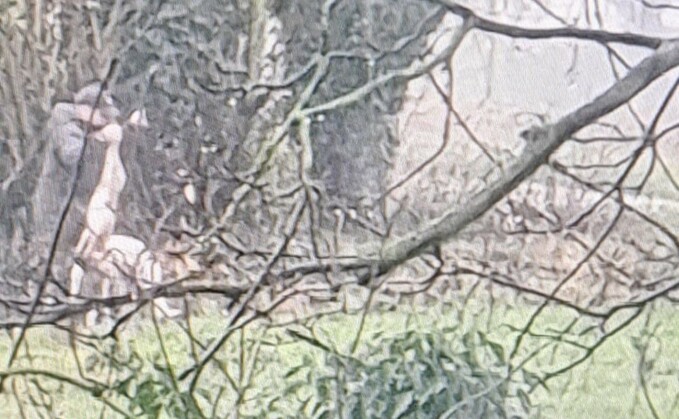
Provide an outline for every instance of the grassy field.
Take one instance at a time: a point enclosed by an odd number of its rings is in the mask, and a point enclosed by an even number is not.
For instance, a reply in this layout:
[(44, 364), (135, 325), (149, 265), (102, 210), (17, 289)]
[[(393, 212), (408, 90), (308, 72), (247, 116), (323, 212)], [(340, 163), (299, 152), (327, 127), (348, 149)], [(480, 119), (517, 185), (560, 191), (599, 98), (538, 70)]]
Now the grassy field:
[[(384, 339), (402, 336), (408, 331), (445, 337), (446, 344), (462, 350), (477, 341), (464, 340), (470, 336), (481, 336), (495, 346), (506, 361), (509, 357), (517, 336), (535, 308), (493, 302), (492, 309), (488, 301), (470, 301), (465, 304), (438, 304), (421, 307), (403, 306), (391, 311), (374, 311), (364, 317), (361, 313), (328, 315), (300, 325), (281, 327), (250, 326), (243, 332), (236, 332), (219, 353), (219, 363), (207, 366), (199, 383), (204, 399), (219, 400), (216, 404), (219, 412), (232, 412), (234, 404), (239, 404), (242, 417), (295, 417), (306, 399), (317, 396), (318, 376), (331, 376), (336, 365), (330, 361), (340, 356), (370, 362), (369, 355)], [(582, 363), (534, 388), (529, 397), (536, 417), (573, 418), (646, 418), (661, 417), (678, 417), (677, 392), (679, 377), (679, 314), (671, 305), (657, 304), (648, 308), (621, 332), (607, 339)], [(165, 322), (160, 327), (163, 346), (153, 325), (148, 322), (122, 332), (118, 344), (112, 341), (100, 342), (95, 349), (78, 345), (78, 356), (84, 375), (102, 382), (113, 382), (131, 368), (139, 369), (128, 390), (139, 395), (153, 383), (162, 383), (191, 365), (194, 351), (185, 334), (176, 324)], [(6, 381), (0, 399), (0, 417), (38, 417), (49, 409), (54, 417), (75, 418), (119, 417), (110, 406), (126, 407), (126, 400), (107, 391), (103, 396), (113, 404), (107, 407), (96, 398), (74, 385), (61, 383), (44, 375), (23, 375)], [(602, 339), (601, 327), (565, 308), (549, 308), (539, 319), (517, 353), (514, 364), (527, 357), (526, 371), (543, 374), (558, 370), (582, 356), (585, 350), (577, 345), (591, 346)], [(87, 384), (78, 371), (78, 364), (65, 333), (35, 328), (29, 334), (26, 347), (14, 369), (49, 372)], [(191, 330), (203, 342), (209, 342), (224, 331), (223, 319), (215, 315), (192, 319)], [(172, 395), (152, 398), (170, 385), (155, 384), (144, 403), (172, 403)], [(6, 360), (10, 341), (6, 334), (0, 341), (0, 358)], [(620, 313), (619, 319), (610, 319), (603, 328), (611, 330), (630, 313)], [(107, 352), (119, 361), (119, 371), (99, 355)], [(164, 370), (166, 355), (172, 365), (172, 374)], [(36, 410), (31, 405), (49, 406)], [(38, 385), (44, 392), (35, 391)]]

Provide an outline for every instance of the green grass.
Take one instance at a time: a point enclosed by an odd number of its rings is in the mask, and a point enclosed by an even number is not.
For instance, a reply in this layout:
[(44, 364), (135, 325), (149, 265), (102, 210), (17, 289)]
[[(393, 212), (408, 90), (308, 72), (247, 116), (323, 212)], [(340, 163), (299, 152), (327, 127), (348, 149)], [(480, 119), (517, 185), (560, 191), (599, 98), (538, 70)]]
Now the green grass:
[[(546, 388), (538, 385), (529, 398), (543, 417), (570, 418), (653, 418), (640, 383), (640, 355), (645, 350), (644, 378), (648, 395), (660, 417), (679, 417), (676, 401), (679, 375), (679, 313), (669, 304), (658, 304), (648, 309), (625, 330), (606, 341), (589, 359), (573, 369), (546, 382)], [(411, 331), (450, 335), (454, 345), (461, 345), (458, 337), (470, 332), (481, 331), (487, 339), (499, 344), (508, 357), (517, 336), (517, 328), (523, 327), (535, 307), (495, 302), (491, 311), (488, 302), (479, 298), (462, 309), (461, 304), (420, 307), (403, 306), (393, 311), (375, 311), (367, 315), (355, 354), (350, 353), (361, 321), (361, 314), (339, 314), (322, 317), (308, 324), (308, 328), (292, 326), (299, 333), (310, 336), (337, 353), (360, 358), (381, 339)], [(223, 388), (219, 409), (225, 410), (237, 400), (237, 394), (229, 385), (224, 374), (225, 370), (236, 385), (241, 382), (240, 371), (243, 361), (247, 367), (254, 353), (257, 358), (250, 385), (243, 396), (241, 412), (259, 415), (266, 411), (266, 404), (279, 397), (275, 404), (286, 405), (289, 412), (295, 411), (303, 398), (314, 392), (302, 385), (292, 394), (275, 394), (290, 384), (289, 371), (309, 363), (319, 364), (317, 372), (331, 372), (332, 368), (323, 366), (326, 354), (323, 350), (288, 333), (286, 328), (264, 328), (259, 324), (247, 328), (243, 336), (236, 332), (218, 355), (221, 365), (209, 364), (198, 385), (213, 397)], [(18, 363), (15, 367), (51, 371), (78, 379), (78, 369), (67, 338), (63, 334), (37, 327), (29, 332)], [(104, 405), (90, 395), (71, 385), (60, 385), (54, 380), (32, 377), (50, 392), (52, 405), (60, 418), (99, 418)], [(139, 377), (158, 377), (151, 364), (164, 365), (164, 360), (154, 327), (149, 321), (122, 333), (116, 351), (123, 354), (137, 353), (143, 364)], [(551, 334), (572, 325), (571, 333), (578, 336), (577, 342), (588, 345), (597, 341), (602, 333), (585, 318), (571, 324), (577, 313), (565, 308), (549, 308), (537, 322), (532, 330), (542, 335)], [(581, 356), (581, 350), (567, 343), (549, 344), (526, 364), (528, 371), (547, 372), (556, 370)], [(175, 374), (192, 364), (191, 346), (178, 325), (166, 322), (161, 325), (161, 331)], [(28, 394), (25, 379), (5, 381), (5, 390), (0, 395), (0, 417), (21, 417), (11, 388), (15, 385), (25, 403), (37, 394)], [(216, 315), (192, 319), (192, 331), (204, 342), (219, 336), (224, 329), (224, 319)], [(534, 336), (526, 338), (518, 360), (552, 340)], [(79, 345), (79, 354), (83, 364), (94, 363), (96, 350)], [(95, 365), (89, 374), (104, 381), (111, 372), (105, 365)], [(7, 360), (10, 341), (6, 335), (0, 339), (0, 360)], [(24, 415), (38, 417), (24, 402)], [(111, 401), (120, 406), (125, 406), (123, 398), (111, 397)], [(113, 342), (101, 343), (99, 350), (109, 350)], [(240, 340), (246, 344), (246, 353), (241, 357)], [(118, 417), (108, 408), (106, 417)], [(31, 356), (31, 363), (26, 357), (26, 348)], [(607, 327), (613, 327), (614, 318)]]

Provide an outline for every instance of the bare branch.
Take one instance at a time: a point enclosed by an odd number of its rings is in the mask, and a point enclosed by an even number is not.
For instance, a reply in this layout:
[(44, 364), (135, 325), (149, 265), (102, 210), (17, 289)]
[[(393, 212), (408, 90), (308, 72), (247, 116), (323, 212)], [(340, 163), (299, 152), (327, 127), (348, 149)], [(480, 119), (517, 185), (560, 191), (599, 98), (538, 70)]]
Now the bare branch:
[(590, 103), (563, 117), (558, 122), (542, 127), (535, 127), (521, 135), (529, 142), (522, 155), (502, 173), (501, 178), (477, 195), (472, 197), (464, 209), (455, 209), (416, 232), (403, 237), (390, 240), (379, 254), (380, 273), (385, 273), (393, 267), (414, 256), (420, 254), (428, 248), (451, 238), (487, 211), (545, 162), (551, 154), (576, 132), (625, 103), (645, 88), (653, 81), (671, 69), (679, 65), (679, 42), (675, 41), (666, 43), (654, 54), (642, 61), (623, 78)]

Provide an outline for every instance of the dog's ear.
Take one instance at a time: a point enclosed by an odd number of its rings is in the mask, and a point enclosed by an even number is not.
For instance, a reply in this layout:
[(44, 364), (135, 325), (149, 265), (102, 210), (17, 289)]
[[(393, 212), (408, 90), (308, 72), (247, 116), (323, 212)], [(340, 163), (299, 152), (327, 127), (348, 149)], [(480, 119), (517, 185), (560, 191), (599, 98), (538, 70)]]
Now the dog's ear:
[(134, 126), (145, 127), (149, 127), (145, 108), (141, 108), (136, 110), (132, 112), (128, 118), (128, 123)]
[(114, 143), (122, 141), (122, 127), (116, 123), (112, 123), (107, 125), (99, 130), (91, 133), (88, 138), (96, 140), (101, 142), (108, 143)]

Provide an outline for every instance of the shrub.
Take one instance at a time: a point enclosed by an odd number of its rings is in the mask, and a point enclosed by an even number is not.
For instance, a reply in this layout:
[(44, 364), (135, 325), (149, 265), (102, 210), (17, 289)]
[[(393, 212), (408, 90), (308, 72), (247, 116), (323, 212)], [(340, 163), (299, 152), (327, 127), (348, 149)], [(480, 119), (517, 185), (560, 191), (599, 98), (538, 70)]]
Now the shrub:
[[(304, 360), (310, 364), (305, 368), (298, 367), (290, 372), (289, 376), (303, 374), (315, 394), (306, 396), (305, 415), (317, 417), (374, 418), (428, 418), (437, 417), (460, 418), (490, 418), (525, 417), (531, 408), (526, 397), (515, 397), (512, 392), (523, 395), (512, 380), (506, 379), (507, 370), (503, 347), (491, 341), (481, 332), (468, 332), (452, 340), (438, 334), (411, 331), (392, 337), (386, 337), (365, 345), (366, 349), (359, 359), (327, 351), (326, 356), (316, 358), (316, 362), (323, 359), (324, 365), (317, 365), (309, 358)], [(299, 391), (299, 382), (288, 380), (291, 386), (287, 391)]]

